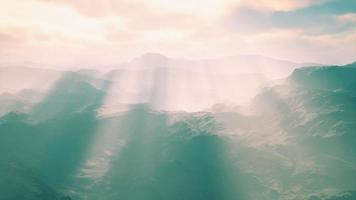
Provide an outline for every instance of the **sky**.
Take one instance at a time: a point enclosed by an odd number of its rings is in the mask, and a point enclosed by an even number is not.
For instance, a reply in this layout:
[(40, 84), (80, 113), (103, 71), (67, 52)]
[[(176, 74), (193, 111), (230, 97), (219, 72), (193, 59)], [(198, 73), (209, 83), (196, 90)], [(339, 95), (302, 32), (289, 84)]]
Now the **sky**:
[(172, 0), (23, 0), (19, 1), (7, 0), (0, 0), (0, 64), (38, 63), (51, 66), (89, 66), (114, 64), (131, 59), (147, 52), (161, 53), (167, 56), (192, 59), (212, 58), (245, 54), (254, 54), (300, 62), (315, 62), (329, 64), (344, 64), (356, 61), (356, 1), (352, 0)]

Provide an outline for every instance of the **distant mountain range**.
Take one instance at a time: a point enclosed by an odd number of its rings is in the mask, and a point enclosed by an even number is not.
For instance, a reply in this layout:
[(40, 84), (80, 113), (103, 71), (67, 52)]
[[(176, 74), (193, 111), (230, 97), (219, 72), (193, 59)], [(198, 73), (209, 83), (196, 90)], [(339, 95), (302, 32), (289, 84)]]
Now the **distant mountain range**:
[(26, 101), (26, 105), (40, 100), (45, 96), (50, 94), (52, 89), (62, 82), (71, 81), (77, 82), (82, 81), (100, 90), (105, 90), (106, 96), (106, 101), (101, 110), (104, 115), (120, 112), (126, 104), (149, 103), (157, 110), (172, 110), (199, 111), (220, 103), (229, 104), (246, 104), (255, 96), (260, 88), (286, 77), (296, 68), (310, 65), (306, 63), (297, 63), (258, 56), (238, 56), (207, 60), (190, 60), (169, 58), (159, 54), (148, 53), (129, 62), (120, 64), (109, 70), (102, 71), (87, 69), (72, 71), (22, 67), (0, 67), (0, 95), (6, 93), (8, 97), (1, 96), (2, 102), (11, 95), (15, 98), (17, 96), (23, 96), (23, 93), (32, 93), (25, 98), (16, 98), (19, 102), (14, 105), (7, 103), (0, 111), (0, 116), (7, 110), (14, 108), (21, 110), (27, 110), (21, 101)]

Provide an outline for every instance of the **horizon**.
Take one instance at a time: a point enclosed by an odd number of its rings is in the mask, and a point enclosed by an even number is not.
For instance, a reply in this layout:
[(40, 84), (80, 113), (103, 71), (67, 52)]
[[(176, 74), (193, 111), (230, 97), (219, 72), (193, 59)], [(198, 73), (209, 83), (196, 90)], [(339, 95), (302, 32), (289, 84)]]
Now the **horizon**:
[(115, 63), (99, 64), (94, 64), (82, 66), (70, 65), (54, 65), (34, 62), (28, 61), (13, 63), (4, 63), (6, 64), (0, 62), (0, 68), (13, 67), (22, 67), (42, 69), (48, 69), (64, 71), (73, 70), (88, 70), (107, 71), (114, 70), (126, 65), (138, 59), (141, 59), (148, 55), (152, 56), (151, 55), (159, 57), (163, 57), (171, 61), (184, 61), (195, 62), (214, 61), (227, 59), (234, 58), (259, 58), (292, 63), (297, 64), (301, 64), (312, 67), (313, 66), (341, 66), (355, 63), (356, 60), (351, 62), (339, 64), (335, 63), (319, 63), (308, 61), (303, 62), (299, 62), (294, 60), (281, 59), (262, 55), (252, 54), (241, 54), (226, 56), (222, 56), (206, 58), (193, 58), (177, 57), (173, 57), (167, 56), (163, 54), (154, 52), (147, 52), (134, 57), (127, 60), (119, 61)]

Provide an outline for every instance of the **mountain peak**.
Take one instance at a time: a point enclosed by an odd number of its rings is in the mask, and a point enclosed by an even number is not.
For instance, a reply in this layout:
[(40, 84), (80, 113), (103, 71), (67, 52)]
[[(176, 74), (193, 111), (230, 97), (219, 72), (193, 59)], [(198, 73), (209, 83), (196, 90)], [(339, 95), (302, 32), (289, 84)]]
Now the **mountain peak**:
[(143, 55), (132, 60), (132, 62), (134, 65), (143, 66), (166, 66), (169, 61), (169, 58), (161, 54), (157, 53), (145, 53)]
[(149, 53), (146, 53), (139, 57), (141, 59), (148, 59), (163, 60), (167, 60), (168, 58), (168, 57), (162, 54), (158, 53), (153, 53), (147, 52)]

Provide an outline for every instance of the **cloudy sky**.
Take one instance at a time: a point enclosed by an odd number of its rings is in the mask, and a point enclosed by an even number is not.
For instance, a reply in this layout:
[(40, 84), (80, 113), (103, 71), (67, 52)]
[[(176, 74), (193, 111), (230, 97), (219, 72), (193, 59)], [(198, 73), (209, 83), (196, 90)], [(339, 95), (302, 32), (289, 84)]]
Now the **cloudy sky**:
[(244, 54), (256, 54), (295, 61), (307, 62), (333, 63), (337, 64), (348, 63), (356, 61), (356, 1), (352, 0), (173, 0), (17, 0), (0, 0), (0, 57), (1, 63), (24, 63), (29, 62), (53, 65), (103, 65), (115, 63), (133, 58), (147, 52), (155, 52), (174, 57), (195, 58), (206, 58)]

